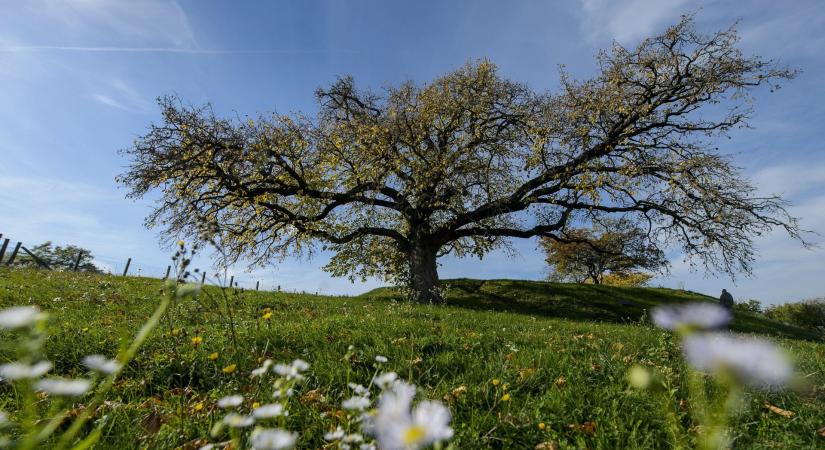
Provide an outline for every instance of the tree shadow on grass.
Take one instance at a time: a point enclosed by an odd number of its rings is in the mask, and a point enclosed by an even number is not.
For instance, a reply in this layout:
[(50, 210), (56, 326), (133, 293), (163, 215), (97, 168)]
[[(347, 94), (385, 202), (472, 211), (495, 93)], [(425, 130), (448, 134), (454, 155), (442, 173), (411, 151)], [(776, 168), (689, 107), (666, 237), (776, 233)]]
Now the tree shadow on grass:
[[(493, 280), (454, 279), (442, 281), (442, 286), (446, 287), (446, 303), (451, 306), (475, 310), (506, 312), (536, 316), (560, 318), (578, 321), (591, 321), (621, 323), (637, 323), (643, 320), (653, 308), (660, 305), (704, 301), (716, 302), (714, 298), (694, 292), (661, 288), (645, 288), (517, 280)], [(795, 339), (818, 340), (816, 334), (756, 315), (737, 312), (731, 325), (732, 331), (766, 334)], [(381, 288), (362, 295), (362, 297), (381, 298), (401, 298), (396, 289)]]

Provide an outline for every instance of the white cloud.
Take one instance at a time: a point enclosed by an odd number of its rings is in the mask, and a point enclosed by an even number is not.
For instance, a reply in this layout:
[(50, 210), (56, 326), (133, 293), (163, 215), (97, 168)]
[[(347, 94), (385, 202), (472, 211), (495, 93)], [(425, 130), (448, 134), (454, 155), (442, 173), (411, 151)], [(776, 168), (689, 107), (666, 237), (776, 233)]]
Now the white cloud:
[(582, 26), (585, 33), (590, 39), (596, 41), (605, 38), (614, 39), (622, 44), (627, 45), (640, 38), (648, 36), (656, 32), (661, 26), (678, 20), (681, 14), (690, 11), (686, 0), (579, 0), (584, 14)]

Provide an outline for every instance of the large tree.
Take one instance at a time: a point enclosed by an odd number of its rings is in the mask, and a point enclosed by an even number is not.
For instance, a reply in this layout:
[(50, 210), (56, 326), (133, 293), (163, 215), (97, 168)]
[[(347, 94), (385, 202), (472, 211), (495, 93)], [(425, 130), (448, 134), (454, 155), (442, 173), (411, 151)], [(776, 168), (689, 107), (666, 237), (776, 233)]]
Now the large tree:
[(740, 53), (734, 28), (708, 35), (697, 32), (690, 17), (630, 50), (617, 44), (597, 56), (598, 70), (594, 78), (578, 82), (562, 70), (558, 92), (536, 92), (525, 85), (503, 78), (487, 60), (470, 64), (423, 85), (409, 82), (376, 93), (356, 88), (351, 78), (343, 78), (316, 93), (320, 108), (315, 115), (266, 115), (254, 119), (218, 118), (210, 107), (189, 107), (176, 98), (161, 98), (163, 122), (153, 126), (127, 150), (131, 168), (119, 178), (135, 198), (160, 189), (160, 200), (146, 224), (163, 228), (170, 239), (186, 236), (220, 244), (226, 262), (243, 260), (262, 265), (290, 254), (310, 252), (320, 243), (335, 254), (326, 269), (337, 275), (382, 275), (403, 279), (419, 301), (439, 301), (437, 258), (445, 254), (481, 256), (515, 238), (560, 235), (567, 227), (616, 214), (648, 222), (650, 241), (660, 246), (676, 245), (710, 270), (748, 271), (753, 258), (752, 237), (779, 226), (798, 238), (797, 222), (786, 213), (781, 198), (761, 195), (714, 145), (714, 140), (734, 128), (746, 126), (752, 88), (792, 77), (794, 73), (770, 61)]
[(540, 242), (546, 254), (546, 260), (553, 270), (551, 279), (566, 281), (584, 282), (588, 280), (595, 284), (601, 284), (609, 273), (615, 279), (622, 279), (634, 275), (639, 279), (645, 281), (651, 277), (639, 277), (638, 270), (657, 272), (665, 268), (668, 263), (662, 250), (651, 242), (645, 230), (628, 220), (620, 219), (606, 219), (598, 221), (592, 228), (577, 228), (564, 231), (561, 235), (542, 238)]

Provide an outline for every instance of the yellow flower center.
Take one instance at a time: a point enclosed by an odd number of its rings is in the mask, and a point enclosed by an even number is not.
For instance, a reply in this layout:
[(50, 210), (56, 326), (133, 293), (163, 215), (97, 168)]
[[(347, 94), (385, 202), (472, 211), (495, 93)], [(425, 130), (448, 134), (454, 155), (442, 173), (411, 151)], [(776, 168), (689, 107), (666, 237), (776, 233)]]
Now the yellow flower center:
[(406, 445), (410, 445), (415, 444), (423, 440), (426, 434), (426, 430), (420, 426), (416, 425), (410, 427), (406, 429), (403, 435), (403, 440)]

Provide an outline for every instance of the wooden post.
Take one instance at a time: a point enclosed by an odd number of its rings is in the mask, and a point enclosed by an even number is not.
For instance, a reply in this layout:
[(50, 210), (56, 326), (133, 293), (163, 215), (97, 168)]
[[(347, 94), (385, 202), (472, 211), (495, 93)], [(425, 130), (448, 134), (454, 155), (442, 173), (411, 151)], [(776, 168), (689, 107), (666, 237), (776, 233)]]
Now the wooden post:
[(168, 265), (167, 268), (165, 275), (163, 279), (165, 280), (169, 277), (171, 269), (171, 265)]
[(10, 241), (10, 239), (6, 238), (3, 242), (2, 246), (0, 248), (0, 264), (2, 264), (4, 254), (5, 254), (7, 248)]
[(50, 266), (44, 261), (42, 260), (25, 247), (21, 247), (22, 250), (26, 253), (39, 265), (44, 268), (48, 270), (51, 270)]
[(258, 291), (259, 289), (259, 281), (256, 281), (256, 285), (255, 290)]
[(232, 275), (230, 279), (229, 287), (231, 288), (234, 287), (234, 275)]
[(205, 282), (206, 274), (205, 270), (203, 273), (202, 271), (202, 277), (201, 282), (202, 286)]
[(126, 276), (128, 272), (130, 266), (131, 260), (130, 256), (127, 260), (127, 261), (123, 274), (123, 276)]
[(18, 242), (15, 247), (11, 254), (9, 259), (7, 262), (7, 266), (11, 266), (22, 244), (21, 242)]
[(78, 251), (78, 254), (72, 269), (73, 271), (77, 271), (79, 267), (80, 262), (82, 257), (82, 251)]

